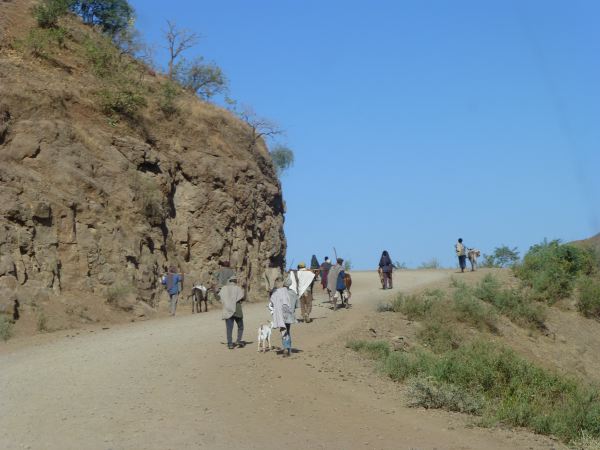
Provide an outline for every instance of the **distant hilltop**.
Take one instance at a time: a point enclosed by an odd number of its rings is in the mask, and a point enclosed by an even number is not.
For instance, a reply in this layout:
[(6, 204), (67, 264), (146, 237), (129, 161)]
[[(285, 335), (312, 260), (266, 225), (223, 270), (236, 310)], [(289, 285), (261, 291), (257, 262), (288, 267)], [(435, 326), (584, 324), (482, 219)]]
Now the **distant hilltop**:
[(571, 242), (576, 245), (594, 249), (595, 251), (600, 252), (600, 233), (599, 233), (594, 236), (587, 239), (575, 241)]

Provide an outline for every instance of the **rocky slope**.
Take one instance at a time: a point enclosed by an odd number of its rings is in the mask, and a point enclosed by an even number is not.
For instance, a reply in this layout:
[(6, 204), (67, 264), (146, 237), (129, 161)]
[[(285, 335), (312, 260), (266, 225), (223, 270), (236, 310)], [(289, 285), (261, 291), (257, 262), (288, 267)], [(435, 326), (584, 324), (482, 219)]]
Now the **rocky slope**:
[(61, 24), (68, 32), (62, 44), (49, 43), (40, 55), (32, 51), (27, 32), (36, 26), (27, 12), (28, 2), (0, 2), (0, 15), (5, 26), (0, 58), (0, 298), (5, 307), (16, 297), (25, 305), (78, 297), (100, 302), (109, 298), (123, 308), (132, 309), (140, 300), (154, 306), (161, 289), (158, 278), (170, 264), (181, 267), (189, 281), (207, 281), (221, 259), (230, 260), (248, 288), (250, 298), (258, 298), (262, 270), (269, 265), (283, 266), (285, 253), (284, 210), (281, 188), (264, 142), (248, 146), (249, 128), (229, 113), (179, 91), (173, 114), (165, 115), (157, 105), (164, 79), (135, 62), (138, 88), (146, 100), (138, 112), (125, 117), (108, 114), (98, 103), (107, 82), (90, 71), (90, 62), (81, 53), (88, 42), (101, 42), (102, 36), (70, 17)]

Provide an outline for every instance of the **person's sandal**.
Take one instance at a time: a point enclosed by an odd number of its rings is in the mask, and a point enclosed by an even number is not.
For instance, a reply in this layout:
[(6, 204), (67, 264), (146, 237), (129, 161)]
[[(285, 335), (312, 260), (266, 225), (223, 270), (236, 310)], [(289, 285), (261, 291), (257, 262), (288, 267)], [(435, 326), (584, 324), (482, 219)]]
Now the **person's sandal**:
[(234, 349), (234, 345), (232, 344), (230, 345), (228, 345), (228, 349), (230, 349), (230, 350)]
[(240, 341), (242, 342), (238, 342), (237, 344), (240, 348), (244, 348), (246, 344), (245, 343), (244, 341)]

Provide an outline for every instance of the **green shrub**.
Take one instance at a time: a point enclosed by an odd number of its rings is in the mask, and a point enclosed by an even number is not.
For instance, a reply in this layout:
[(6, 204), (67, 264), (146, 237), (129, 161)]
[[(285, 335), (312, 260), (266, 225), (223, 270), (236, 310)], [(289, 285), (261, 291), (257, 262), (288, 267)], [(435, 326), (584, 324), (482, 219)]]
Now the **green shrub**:
[(420, 375), (410, 380), (408, 384), (409, 406), (416, 407), (423, 407), (427, 409), (442, 409), (464, 413), (473, 414), (480, 414), (483, 409), (485, 402), (481, 395), (471, 393), (465, 388), (454, 385), (450, 383), (440, 382), (429, 376)]
[(98, 36), (94, 36), (94, 38), (88, 37), (84, 41), (83, 46), (84, 56), (90, 64), (91, 69), (99, 78), (113, 78), (121, 75), (129, 69), (125, 59), (121, 56), (114, 44), (108, 39)]
[(64, 42), (66, 38), (67, 34), (65, 29), (59, 27), (57, 28), (34, 28), (29, 31), (25, 38), (17, 43), (17, 47), (34, 56), (44, 58), (50, 58), (56, 46), (60, 47), (64, 46)]
[(424, 374), (432, 372), (437, 360), (436, 356), (429, 352), (417, 351), (413, 353), (397, 352), (391, 352), (383, 359), (378, 362), (383, 373), (395, 381), (404, 381), (420, 374)]
[(161, 110), (168, 118), (177, 112), (177, 108), (175, 104), (175, 101), (179, 93), (177, 85), (169, 80), (164, 83), (161, 86), (159, 101), (159, 106)]
[(567, 441), (576, 438), (580, 430), (587, 430), (595, 436), (600, 436), (600, 399), (597, 391), (579, 385), (574, 381), (535, 366), (517, 355), (511, 350), (490, 343), (476, 342), (443, 356), (436, 367), (434, 375), (438, 380), (467, 388), (472, 392), (483, 395), (487, 400), (490, 419), (516, 426), (526, 426), (539, 433), (555, 435)]
[(103, 89), (99, 92), (102, 110), (107, 114), (117, 114), (132, 118), (137, 113), (139, 109), (147, 104), (145, 98), (134, 85), (129, 85), (123, 84), (120, 86)]
[(450, 280), (450, 287), (455, 288), (463, 288), (467, 287), (466, 283), (462, 280), (457, 279), (456, 277), (452, 276)]
[(418, 331), (417, 335), (421, 342), (425, 343), (434, 353), (442, 353), (459, 347), (462, 340), (456, 328), (456, 326), (449, 321), (438, 318), (430, 318), (422, 323), (422, 328)]
[(430, 296), (410, 294), (412, 295), (403, 294), (399, 294), (397, 298), (392, 301), (391, 305), (393, 312), (400, 312), (406, 315), (409, 320), (417, 320), (422, 319), (429, 314), (434, 304), (435, 299)]
[(587, 276), (583, 276), (578, 283), (578, 293), (577, 306), (579, 311), (586, 317), (591, 317), (600, 318), (600, 279), (594, 278)]
[[(288, 169), (294, 164), (294, 153), (289, 147), (281, 145), (277, 145), (269, 152), (272, 160), (274, 168), (279, 176)], [(345, 270), (351, 270), (351, 264), (350, 260), (346, 260), (345, 263)], [(347, 269), (346, 264), (350, 264), (350, 265)]]
[(484, 304), (472, 294), (470, 289), (464, 287), (456, 290), (453, 294), (453, 308), (456, 314), (456, 318), (460, 321), (481, 330), (486, 329), (493, 332), (498, 332), (497, 323), (497, 318), (495, 312)]
[(130, 293), (132, 292), (132, 288), (127, 285), (115, 285), (108, 288), (106, 296), (107, 298), (107, 302), (112, 305), (117, 305), (119, 301), (124, 298)]
[[(391, 352), (387, 343), (364, 343), (356, 340), (351, 347), (367, 352), (391, 379), (400, 381), (417, 377), (426, 377), (426, 382), (421, 381), (414, 394), (413, 401), (426, 402), (429, 407), (458, 408), (454, 399), (470, 397), (466, 405), (481, 405), (472, 412), (482, 412), (487, 423), (499, 422), (515, 426), (527, 427), (539, 433), (556, 436), (564, 441), (579, 440), (583, 433), (591, 439), (600, 438), (600, 392), (595, 388), (579, 384), (575, 381), (538, 367), (515, 354), (512, 350), (487, 342), (475, 342), (438, 355), (422, 351), (411, 353)], [(448, 391), (460, 393), (454, 396), (448, 395)]]
[(496, 278), (490, 274), (486, 274), (484, 278), (478, 283), (473, 292), (476, 297), (483, 301), (493, 305), (502, 314), (507, 316), (514, 322), (523, 326), (530, 326), (540, 329), (545, 329), (545, 312), (543, 307), (532, 300), (523, 290), (517, 289), (504, 289)]
[(587, 432), (583, 431), (579, 437), (569, 443), (569, 447), (573, 450), (600, 450), (600, 438), (595, 438), (591, 436)]
[(359, 352), (373, 359), (377, 359), (385, 357), (391, 352), (390, 348), (388, 343), (384, 341), (370, 341), (354, 340), (347, 343), (347, 347)]
[(9, 318), (3, 315), (0, 315), (0, 338), (4, 341), (6, 341), (12, 337), (13, 333), (13, 325), (9, 319)]
[(561, 299), (569, 297), (572, 293), (575, 281), (580, 275), (590, 275), (595, 269), (595, 264), (592, 252), (569, 244), (562, 244), (557, 240), (551, 242), (546, 241), (531, 247), (525, 256), (522, 264), (514, 268), (515, 275), (523, 281), (524, 285), (531, 288), (533, 297), (537, 300), (545, 301), (551, 304)]
[(43, 0), (42, 2), (34, 6), (32, 10), (35, 19), (36, 19), (38, 26), (45, 28), (49, 28), (56, 27), (60, 17), (66, 15), (72, 2), (71, 0)]

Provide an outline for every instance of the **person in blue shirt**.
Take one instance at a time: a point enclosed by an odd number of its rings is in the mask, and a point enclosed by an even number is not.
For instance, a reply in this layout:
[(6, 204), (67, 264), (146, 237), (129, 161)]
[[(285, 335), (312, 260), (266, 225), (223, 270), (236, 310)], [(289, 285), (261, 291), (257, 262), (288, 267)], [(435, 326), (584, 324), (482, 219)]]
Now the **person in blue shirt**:
[(175, 266), (171, 266), (167, 275), (163, 276), (162, 284), (166, 286), (167, 291), (169, 295), (170, 303), (170, 312), (171, 316), (175, 316), (178, 300), (179, 294), (183, 289), (183, 282), (184, 278), (183, 274), (177, 273)]

